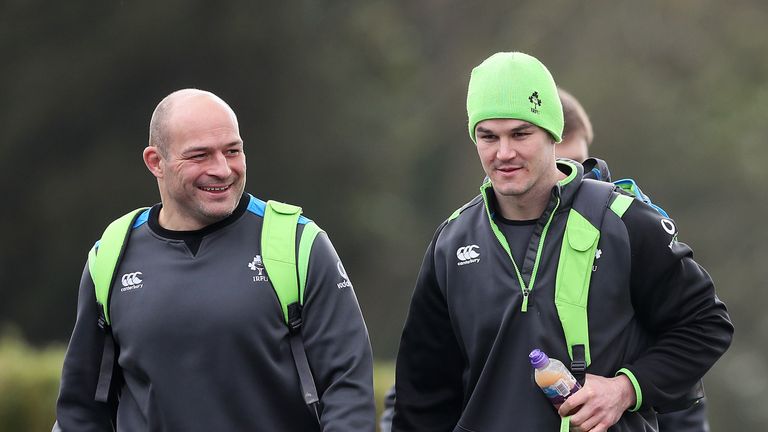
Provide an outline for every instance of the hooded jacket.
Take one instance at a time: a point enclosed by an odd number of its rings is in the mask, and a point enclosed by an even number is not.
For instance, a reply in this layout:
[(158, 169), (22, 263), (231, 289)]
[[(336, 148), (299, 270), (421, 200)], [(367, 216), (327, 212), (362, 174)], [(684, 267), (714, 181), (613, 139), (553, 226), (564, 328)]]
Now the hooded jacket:
[[(489, 432), (558, 430), (561, 419), (534, 381), (527, 355), (536, 347), (567, 364), (569, 359), (563, 331), (554, 303), (554, 288), (560, 251), (569, 210), (582, 184), (583, 169), (580, 164), (558, 161), (558, 168), (568, 176), (553, 187), (548, 205), (537, 222), (522, 263), (513, 263), (506, 240), (496, 226), (492, 185), (487, 181), (481, 188), (481, 194), (461, 208), (439, 227), (427, 249), (414, 292), (397, 359), (396, 400), (393, 431), (454, 431)], [(682, 397), (729, 346), (733, 329), (724, 304), (716, 297), (711, 277), (693, 260), (691, 248), (677, 240), (676, 224), (638, 200), (633, 200), (622, 216), (608, 209), (604, 217), (590, 284), (588, 308), (591, 364), (586, 373), (610, 377), (624, 372), (636, 388), (637, 406), (624, 414), (611, 431), (651, 431), (657, 429), (654, 408)]]

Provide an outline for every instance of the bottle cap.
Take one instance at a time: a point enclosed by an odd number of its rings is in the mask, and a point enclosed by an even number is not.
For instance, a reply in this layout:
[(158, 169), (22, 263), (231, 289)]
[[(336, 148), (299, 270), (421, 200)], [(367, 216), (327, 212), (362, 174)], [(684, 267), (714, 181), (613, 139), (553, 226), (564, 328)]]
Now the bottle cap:
[(549, 363), (549, 359), (547, 355), (539, 349), (534, 349), (529, 355), (529, 357), (531, 364), (534, 368), (539, 368), (544, 366)]

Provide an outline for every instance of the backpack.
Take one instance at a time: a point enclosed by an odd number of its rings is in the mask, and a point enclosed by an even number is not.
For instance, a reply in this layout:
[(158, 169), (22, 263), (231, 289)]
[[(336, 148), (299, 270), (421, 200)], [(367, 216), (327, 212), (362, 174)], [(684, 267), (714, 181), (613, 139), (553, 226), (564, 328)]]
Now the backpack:
[[(589, 158), (582, 163), (584, 170), (582, 185), (574, 201), (567, 220), (556, 277), (555, 302), (566, 338), (569, 353), (572, 359), (571, 370), (579, 382), (583, 384), (586, 367), (591, 363), (588, 338), (588, 321), (586, 311), (590, 279), (604, 214), (609, 208), (620, 218), (636, 198), (655, 208), (663, 217), (669, 217), (665, 211), (652, 203), (649, 197), (642, 192), (634, 180), (628, 178), (611, 183), (611, 174), (605, 161), (595, 158)], [(612, 199), (615, 189), (623, 192)]]
[[(311, 248), (316, 237), (322, 230), (313, 222), (305, 218), (306, 223), (296, 251), (296, 233), (302, 208), (275, 201), (267, 201), (264, 211), (264, 220), (261, 235), (261, 254), (264, 265), (280, 304), (284, 321), (289, 330), (289, 340), (293, 358), (300, 380), (304, 400), (319, 422), (318, 406), (319, 398), (301, 337), (302, 309)], [(148, 207), (131, 211), (108, 225), (101, 238), (89, 252), (88, 263), (89, 271), (93, 280), (96, 298), (99, 308), (98, 326), (104, 330), (104, 347), (95, 397), (96, 401), (107, 402), (115, 360), (114, 341), (111, 334), (109, 308), (111, 289), (130, 234), (137, 220), (148, 216)]]
[(631, 196), (649, 205), (665, 218), (669, 218), (667, 212), (657, 205), (652, 202), (649, 196), (645, 195), (635, 181), (629, 178), (612, 181), (610, 171), (605, 160), (594, 158), (588, 158), (582, 164), (584, 167), (584, 173), (583, 178), (588, 179), (592, 179), (612, 183), (626, 193)]
[[(583, 163), (585, 171), (581, 186), (569, 211), (557, 270), (555, 288), (555, 305), (562, 325), (571, 362), (570, 369), (575, 378), (583, 385), (587, 367), (591, 364), (589, 341), (587, 306), (590, 281), (604, 216), (609, 209), (621, 218), (635, 199), (645, 202), (667, 219), (669, 215), (658, 206), (653, 204), (648, 196), (643, 194), (636, 182), (631, 179), (623, 179), (612, 183), (606, 162), (591, 157)], [(659, 412), (666, 412), (680, 410), (699, 402), (704, 396), (702, 383), (700, 382), (683, 398), (667, 406), (657, 407)], [(566, 417), (561, 424), (561, 431), (568, 431), (568, 420)], [(640, 387), (632, 375), (626, 374), (636, 389)], [(638, 410), (642, 402), (638, 400), (632, 411)], [(618, 190), (619, 194), (614, 196), (613, 192)]]

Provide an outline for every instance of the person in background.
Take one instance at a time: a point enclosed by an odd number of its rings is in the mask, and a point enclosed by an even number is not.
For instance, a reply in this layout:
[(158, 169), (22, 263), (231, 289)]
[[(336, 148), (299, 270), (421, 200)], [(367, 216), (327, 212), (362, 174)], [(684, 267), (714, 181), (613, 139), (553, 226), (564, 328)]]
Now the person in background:
[[(593, 142), (594, 136), (592, 124), (586, 111), (578, 100), (571, 93), (561, 88), (557, 88), (562, 105), (564, 117), (563, 141), (556, 146), (555, 151), (557, 157), (571, 159), (581, 163), (589, 157), (589, 148)], [(660, 432), (708, 432), (710, 429), (707, 416), (706, 397), (702, 397), (699, 401), (687, 408), (658, 415), (658, 424)]]
[(555, 155), (559, 158), (568, 158), (581, 163), (589, 157), (589, 148), (593, 142), (594, 136), (592, 125), (588, 116), (583, 107), (573, 95), (561, 88), (558, 88), (558, 94), (562, 105), (564, 120), (564, 125), (562, 141), (555, 146)]

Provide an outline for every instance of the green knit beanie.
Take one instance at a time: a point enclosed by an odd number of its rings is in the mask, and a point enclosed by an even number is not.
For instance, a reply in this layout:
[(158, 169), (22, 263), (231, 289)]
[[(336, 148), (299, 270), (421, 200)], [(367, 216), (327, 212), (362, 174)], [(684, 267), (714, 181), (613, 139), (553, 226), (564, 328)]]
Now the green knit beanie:
[(479, 122), (489, 119), (515, 119), (527, 121), (549, 132), (556, 142), (560, 142), (564, 124), (563, 112), (556, 85), (549, 71), (538, 59), (520, 52), (501, 52), (493, 55), (473, 69), (468, 87), (467, 104), (469, 132), (471, 139), (475, 142), (475, 127)]

